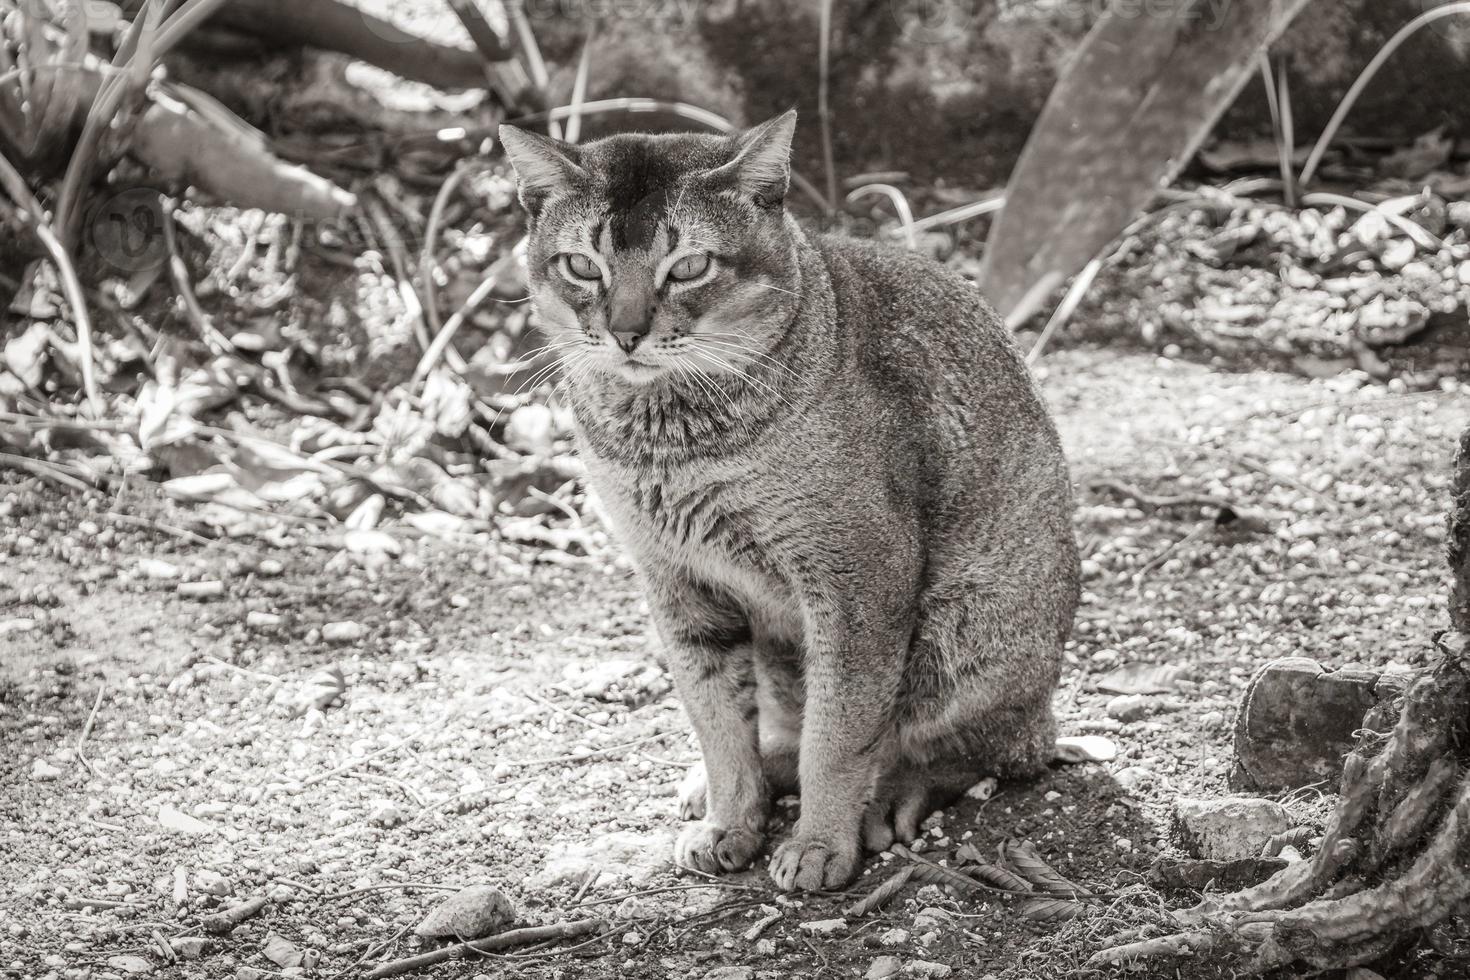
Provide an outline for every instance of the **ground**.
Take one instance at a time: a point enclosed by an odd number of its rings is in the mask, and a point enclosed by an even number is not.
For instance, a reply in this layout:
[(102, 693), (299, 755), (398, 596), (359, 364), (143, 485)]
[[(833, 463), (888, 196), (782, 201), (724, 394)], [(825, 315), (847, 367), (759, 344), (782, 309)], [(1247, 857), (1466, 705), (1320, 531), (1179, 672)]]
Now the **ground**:
[[(144, 486), (114, 495), (71, 493), (0, 465), (0, 800), (0, 975), (19, 977), (236, 977), (300, 975), (291, 954), (307, 956), (312, 976), (347, 976), (434, 945), (411, 932), (431, 907), (458, 886), (490, 882), (507, 892), (526, 925), (600, 915), (607, 924), (576, 949), (445, 962), (424, 971), (434, 977), (702, 977), (720, 967), (751, 967), (753, 977), (862, 977), (879, 954), (952, 966), (954, 977), (1071, 977), (1113, 931), (1146, 921), (1165, 901), (1143, 883), (1154, 857), (1178, 852), (1167, 831), (1176, 796), (1225, 794), (1233, 711), (1254, 668), (1281, 655), (1399, 670), (1425, 664), (1434, 631), (1447, 627), (1443, 520), (1453, 441), (1470, 420), (1463, 394), (1394, 390), (1351, 373), (1324, 380), (1258, 370), (1235, 371), (1138, 352), (1077, 348), (1050, 353), (1039, 370), (1074, 468), (1086, 590), (1056, 703), (1066, 734), (1103, 733), (1120, 748), (1115, 761), (1067, 766), (950, 809), (932, 822), (925, 853), (944, 859), (965, 839), (989, 853), (1006, 837), (1031, 838), (1054, 868), (1105, 896), (1081, 919), (1033, 926), (1004, 906), (911, 885), (883, 910), (826, 937), (799, 926), (834, 917), (889, 874), (897, 858), (872, 858), (847, 896), (783, 896), (772, 891), (762, 868), (715, 882), (671, 870), (676, 786), (697, 754), (625, 560), (598, 534), (587, 557), (499, 541), (473, 551), (421, 540), (375, 574), (348, 564), (308, 526), (272, 546), (255, 541), (201, 543), (178, 533), (189, 514)], [(1184, 665), (1190, 677), (1140, 721), (1113, 720), (1095, 679), (1129, 662)], [(1264, 517), (1259, 531), (1218, 532), (1207, 508), (1146, 512), (1101, 479), (1159, 494), (1210, 493)], [(204, 915), (255, 896), (271, 898), (265, 909), (188, 960), (166, 961), (159, 940), (186, 954)], [(1463, 976), (1467, 961), (1434, 949), (1378, 968), (1389, 976)], [(1321, 821), (1324, 803), (1309, 792), (1286, 800), (1304, 822)], [(184, 598), (178, 581), (222, 581), (222, 594)], [(779, 912), (757, 939), (744, 932)]]

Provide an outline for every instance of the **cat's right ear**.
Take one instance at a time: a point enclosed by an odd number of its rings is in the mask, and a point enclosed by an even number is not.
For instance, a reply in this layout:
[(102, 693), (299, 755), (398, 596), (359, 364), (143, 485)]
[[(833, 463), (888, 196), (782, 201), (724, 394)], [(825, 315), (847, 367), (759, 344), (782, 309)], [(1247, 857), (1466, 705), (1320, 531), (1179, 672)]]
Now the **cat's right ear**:
[(498, 131), (499, 139), (516, 173), (520, 200), (528, 212), (534, 216), (539, 212), (541, 204), (552, 194), (566, 189), (575, 181), (586, 178), (577, 149), (571, 145), (549, 137), (529, 132), (510, 125), (501, 125)]
[(730, 162), (711, 172), (713, 179), (731, 182), (740, 193), (748, 196), (762, 207), (780, 207), (789, 188), (791, 147), (797, 118), (796, 110), (792, 109), (783, 114), (738, 135), (735, 139), (735, 156)]

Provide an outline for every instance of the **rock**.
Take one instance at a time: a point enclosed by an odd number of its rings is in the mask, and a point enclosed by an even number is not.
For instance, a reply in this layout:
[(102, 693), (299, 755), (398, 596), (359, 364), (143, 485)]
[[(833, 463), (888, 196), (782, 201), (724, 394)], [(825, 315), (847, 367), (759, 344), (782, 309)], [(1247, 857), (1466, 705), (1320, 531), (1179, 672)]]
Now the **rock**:
[(262, 954), (272, 962), (283, 969), (289, 969), (301, 966), (303, 958), (303, 953), (295, 944), (275, 933), (269, 933), (261, 950)]
[(952, 967), (940, 963), (921, 960), (911, 960), (904, 964), (902, 969), (904, 974), (912, 976), (931, 978), (943, 978), (949, 976), (952, 971)]
[(350, 621), (326, 623), (321, 629), (321, 635), (323, 640), (330, 643), (344, 643), (360, 641), (367, 635), (367, 629), (363, 624)]
[(801, 923), (798, 928), (807, 935), (828, 937), (840, 934), (847, 931), (848, 925), (844, 918), (834, 918), (833, 919), (815, 920)]
[(915, 931), (925, 932), (946, 927), (951, 921), (951, 915), (943, 908), (929, 907), (923, 909), (915, 915), (912, 926)]
[(1447, 204), (1447, 219), (1450, 224), (1463, 231), (1470, 233), (1470, 201), (1452, 201)]
[(705, 974), (705, 980), (754, 980), (755, 970), (747, 966), (721, 966), (712, 969)]
[(1119, 695), (1110, 699), (1105, 709), (1108, 716), (1124, 722), (1129, 722), (1139, 720), (1155, 712), (1160, 706), (1156, 698), (1143, 694), (1133, 694), (1129, 695)]
[(777, 950), (776, 944), (773, 939), (765, 938), (759, 940), (755, 943), (754, 950), (755, 955), (766, 957), (776, 956)]
[(1256, 857), (1272, 837), (1291, 828), (1292, 821), (1288, 812), (1280, 804), (1265, 799), (1249, 797), (1231, 797), (1216, 799), (1198, 799), (1182, 797), (1175, 801), (1174, 830), (1187, 852), (1194, 856), (1219, 861), (1228, 861)]
[(1079, 763), (1091, 761), (1100, 762), (1112, 761), (1119, 753), (1116, 744), (1111, 740), (1102, 736), (1090, 735), (1082, 736), (1068, 736), (1057, 738), (1055, 745), (1055, 758), (1060, 761), (1070, 763)]
[(993, 776), (987, 776), (968, 788), (964, 795), (968, 798), (984, 802), (990, 799), (994, 794), (997, 787), (997, 779)]
[(442, 938), (478, 939), (503, 930), (515, 920), (516, 911), (512, 902), (499, 888), (486, 884), (469, 886), (455, 893), (435, 907), (413, 931), (421, 937)]
[(1113, 774), (1113, 778), (1118, 785), (1126, 791), (1131, 792), (1140, 786), (1150, 782), (1156, 778), (1154, 773), (1151, 769), (1141, 766), (1129, 766)]
[(369, 811), (368, 818), (369, 822), (379, 827), (388, 828), (395, 827), (405, 822), (407, 818), (403, 811), (395, 801), (384, 799), (375, 799), (369, 802)]
[(36, 781), (50, 781), (60, 778), (64, 771), (44, 759), (37, 758), (33, 763), (31, 769), (31, 778)]
[(1381, 701), (1403, 691), (1413, 675), (1389, 674), (1349, 667), (1327, 673), (1318, 662), (1304, 658), (1286, 658), (1263, 665), (1250, 681), (1235, 723), (1232, 769), (1228, 778), (1232, 791), (1279, 792), (1322, 781), (1331, 792), (1340, 780), (1343, 757), (1355, 746), (1354, 732), (1365, 727), (1365, 714)]
[(179, 567), (163, 560), (148, 558), (142, 558), (137, 563), (135, 567), (136, 572), (146, 578), (157, 580), (170, 580), (178, 578), (181, 573)]
[(216, 897), (224, 897), (233, 893), (233, 885), (229, 878), (212, 870), (202, 869), (194, 873), (193, 884), (196, 889), (204, 894)]
[(547, 855), (543, 870), (532, 878), (533, 887), (542, 889), (560, 884), (574, 883), (579, 886), (593, 871), (598, 873), (598, 879), (622, 880), (635, 885), (644, 883), (670, 866), (673, 847), (673, 834), (671, 829), (649, 834), (639, 834), (627, 831), (616, 831), (593, 839), (554, 845)]
[(176, 592), (183, 598), (200, 599), (215, 598), (224, 594), (224, 582), (217, 580), (209, 581), (187, 582), (178, 584)]
[(251, 610), (246, 617), (246, 625), (254, 629), (264, 629), (279, 626), (281, 622), (281, 616), (279, 615), (257, 610)]
[(144, 975), (153, 973), (155, 968), (151, 962), (142, 956), (130, 954), (121, 954), (109, 957), (107, 963), (110, 968), (124, 974), (133, 975)]
[(890, 948), (902, 945), (908, 942), (910, 938), (909, 931), (901, 928), (891, 928), (879, 934), (878, 939), (879, 943), (885, 947)]
[(169, 945), (182, 960), (200, 960), (211, 948), (212, 944), (210, 940), (202, 937), (188, 937), (171, 940)]
[(897, 975), (902, 968), (902, 963), (898, 957), (885, 954), (874, 959), (864, 976), (864, 980), (881, 980)]

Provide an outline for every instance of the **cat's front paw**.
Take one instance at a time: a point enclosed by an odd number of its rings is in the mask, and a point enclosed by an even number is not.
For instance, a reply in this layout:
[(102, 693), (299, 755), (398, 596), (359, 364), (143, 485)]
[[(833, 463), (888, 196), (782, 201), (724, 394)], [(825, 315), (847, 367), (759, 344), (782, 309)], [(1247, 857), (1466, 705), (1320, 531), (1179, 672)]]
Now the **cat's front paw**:
[(710, 874), (738, 871), (748, 867), (761, 847), (762, 835), (749, 830), (721, 828), (705, 821), (700, 821), (685, 828), (680, 834), (675, 845), (675, 865)]
[(806, 838), (798, 836), (781, 845), (772, 856), (769, 873), (776, 886), (785, 891), (802, 890), (807, 891), (836, 890), (846, 885), (855, 874), (859, 861), (859, 852), (856, 839), (843, 842), (835, 840)]

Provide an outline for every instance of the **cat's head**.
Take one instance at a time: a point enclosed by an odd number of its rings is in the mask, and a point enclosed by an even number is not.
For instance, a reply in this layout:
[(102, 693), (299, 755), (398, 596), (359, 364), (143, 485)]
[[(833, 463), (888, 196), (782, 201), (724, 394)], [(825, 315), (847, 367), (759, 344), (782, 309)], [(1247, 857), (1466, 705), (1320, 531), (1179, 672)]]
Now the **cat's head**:
[(509, 126), (500, 127), (500, 138), (517, 174), (521, 201), (531, 217), (527, 255), (530, 290), (543, 328), (570, 369), (583, 368), (638, 384), (696, 373), (739, 372), (762, 357), (779, 339), (797, 307), (800, 281), (794, 249), (798, 233), (783, 211), (796, 113), (791, 111), (751, 130), (730, 136), (619, 134), (578, 147)]

